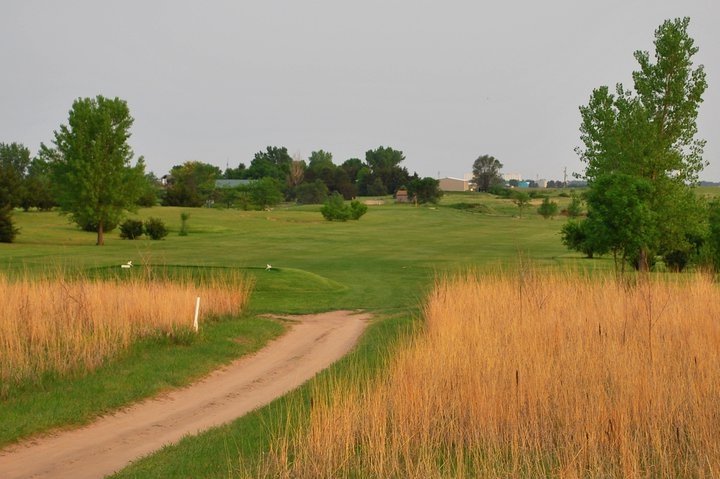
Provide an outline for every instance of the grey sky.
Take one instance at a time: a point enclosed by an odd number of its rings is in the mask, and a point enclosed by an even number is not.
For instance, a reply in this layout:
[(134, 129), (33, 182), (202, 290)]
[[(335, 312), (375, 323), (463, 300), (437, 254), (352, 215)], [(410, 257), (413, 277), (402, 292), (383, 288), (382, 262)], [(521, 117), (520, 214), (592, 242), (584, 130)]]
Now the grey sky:
[(0, 30), (0, 142), (22, 142), (35, 154), (41, 141), (50, 144), (53, 130), (66, 123), (68, 112), (75, 98), (102, 95), (125, 99), (135, 120), (131, 142), (136, 155), (144, 155), (149, 170), (162, 177), (173, 166), (194, 159), (224, 167), (250, 163), (255, 153), (269, 145), (287, 147), (290, 154), (308, 155), (319, 148), (332, 153), (336, 165), (383, 145), (404, 151), (404, 167), (423, 176), (463, 176), (480, 154), (492, 154), (504, 164), (503, 172), (520, 174), (527, 178), (562, 179), (564, 166), (570, 174), (583, 168), (573, 150), (579, 143), (579, 105), (587, 103), (593, 88), (620, 82), (630, 88), (635, 50), (653, 50), (653, 32), (666, 19), (691, 16), (690, 33), (700, 48), (695, 64), (705, 64), (709, 87), (699, 115), (700, 137), (709, 140), (704, 156), (711, 163), (700, 178), (720, 181), (720, 3), (715, 0), (605, 0), (488, 1), (366, 0), (355, 3), (337, 0), (241, 0), (191, 1), (5, 0), (0, 9), (3, 21)]

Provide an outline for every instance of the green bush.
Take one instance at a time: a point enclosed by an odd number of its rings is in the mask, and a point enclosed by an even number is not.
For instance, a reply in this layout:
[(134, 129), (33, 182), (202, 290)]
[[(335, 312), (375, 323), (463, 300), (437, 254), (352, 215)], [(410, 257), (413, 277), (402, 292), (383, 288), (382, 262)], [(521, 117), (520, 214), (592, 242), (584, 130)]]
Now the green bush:
[(168, 230), (164, 223), (161, 219), (151, 217), (146, 220), (144, 226), (145, 232), (150, 238), (154, 240), (158, 240), (162, 239), (168, 235)]
[(567, 208), (567, 213), (569, 218), (575, 218), (579, 217), (582, 213), (582, 202), (580, 198), (574, 193), (573, 193), (571, 197), (572, 199), (570, 203)]
[(19, 232), (19, 229), (13, 223), (11, 210), (8, 206), (0, 209), (0, 242), (7, 243), (12, 243)]
[(130, 219), (126, 219), (120, 226), (120, 237), (123, 239), (128, 239), (132, 240), (142, 236), (143, 232), (143, 222), (140, 220)]
[(367, 205), (356, 200), (353, 200), (350, 204), (351, 217), (353, 220), (357, 220), (361, 217), (366, 213), (368, 209)]
[(569, 220), (561, 229), (561, 242), (569, 249), (583, 253), (589, 258), (593, 258), (594, 253), (595, 253), (587, 233), (587, 222), (583, 221)]
[(552, 218), (558, 214), (559, 207), (557, 203), (551, 200), (547, 197), (545, 197), (542, 202), (538, 209), (538, 213), (546, 219)]
[(353, 200), (349, 205), (345, 203), (343, 196), (339, 192), (334, 192), (327, 200), (321, 209), (321, 212), (324, 218), (330, 221), (346, 221), (350, 219), (357, 220), (367, 212), (367, 206), (357, 200)]
[[(74, 217), (76, 223), (83, 231), (90, 232), (98, 232), (99, 223), (94, 220), (84, 218)], [(103, 232), (107, 233), (112, 231), (118, 226), (116, 222), (111, 221), (103, 223)]]
[(190, 215), (189, 213), (185, 212), (181, 212), (180, 217), (181, 215), (181, 227), (179, 233), (180, 236), (187, 236), (188, 234), (188, 227), (187, 223), (189, 219)]

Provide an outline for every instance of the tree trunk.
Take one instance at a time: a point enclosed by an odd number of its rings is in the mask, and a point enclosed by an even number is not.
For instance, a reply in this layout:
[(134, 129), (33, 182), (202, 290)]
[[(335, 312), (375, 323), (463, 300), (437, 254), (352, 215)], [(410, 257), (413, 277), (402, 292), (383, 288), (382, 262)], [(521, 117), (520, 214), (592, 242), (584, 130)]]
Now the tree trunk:
[(103, 222), (101, 219), (98, 224), (98, 232), (97, 241), (96, 245), (104, 245), (103, 228)]
[(648, 252), (646, 248), (642, 247), (639, 252), (638, 265), (638, 271), (644, 273), (649, 272), (649, 265)]

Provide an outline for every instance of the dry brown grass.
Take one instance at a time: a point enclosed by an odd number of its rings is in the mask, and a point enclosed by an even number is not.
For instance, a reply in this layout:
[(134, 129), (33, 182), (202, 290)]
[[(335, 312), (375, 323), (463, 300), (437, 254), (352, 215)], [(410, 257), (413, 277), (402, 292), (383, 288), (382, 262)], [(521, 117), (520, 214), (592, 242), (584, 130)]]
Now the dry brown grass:
[(123, 281), (79, 279), (71, 279), (61, 274), (57, 277), (36, 279), (28, 278), (12, 281), (5, 277), (0, 277), (0, 295), (3, 299), (3, 307), (0, 319), (0, 383), (7, 386), (38, 378), (47, 373), (58, 374), (93, 370), (140, 338), (159, 334), (168, 335), (187, 333), (193, 326), (196, 297), (201, 296), (201, 318), (239, 313), (248, 302), (252, 282), (238, 275), (205, 281), (199, 286), (191, 281), (152, 280), (140, 277)]
[(315, 391), (307, 431), (289, 431), (275, 443), (262, 472), (268, 477), (438, 478), (443, 477), (719, 477), (720, 471), (720, 310), (717, 286), (701, 275), (682, 282), (658, 280), (628, 286), (613, 280), (554, 274), (542, 275), (527, 271), (519, 275), (469, 275), (439, 280), (426, 305), (424, 331), (394, 355), (388, 375), (382, 378), (339, 380)]

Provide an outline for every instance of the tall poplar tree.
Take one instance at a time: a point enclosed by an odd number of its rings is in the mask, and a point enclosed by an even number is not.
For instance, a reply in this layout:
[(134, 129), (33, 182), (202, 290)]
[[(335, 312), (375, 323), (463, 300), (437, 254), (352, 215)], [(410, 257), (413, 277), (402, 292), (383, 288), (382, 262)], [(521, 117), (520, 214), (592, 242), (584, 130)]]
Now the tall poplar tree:
[[(622, 84), (617, 84), (614, 95), (606, 85), (593, 91), (589, 103), (581, 108), (581, 137), (584, 147), (576, 149), (586, 167), (584, 176), (590, 189), (587, 201), (589, 220), (593, 225), (587, 231), (614, 231), (614, 238), (633, 238), (603, 245), (624, 260), (632, 260), (638, 269), (647, 270), (654, 254), (666, 255), (691, 250), (691, 240), (703, 226), (699, 212), (699, 206), (691, 190), (697, 183), (698, 175), (707, 164), (702, 157), (705, 140), (696, 139), (698, 110), (707, 86), (703, 65), (693, 66), (693, 56), (699, 51), (688, 34), (689, 18), (666, 20), (655, 32), (655, 52), (653, 57), (647, 51), (636, 51), (634, 55), (640, 68), (633, 73), (634, 91), (625, 89)], [(634, 212), (643, 216), (618, 222), (617, 218)], [(643, 186), (630, 188), (607, 188), (622, 183)], [(629, 204), (637, 205), (630, 211), (620, 211)], [(603, 243), (603, 236), (594, 241)], [(623, 228), (628, 231), (619, 232), (616, 228)], [(619, 195), (631, 197), (623, 199)]]
[(69, 113), (68, 125), (61, 125), (58, 131), (54, 132), (54, 150), (42, 145), (43, 155), (50, 160), (54, 189), (59, 206), (63, 212), (69, 214), (72, 221), (82, 226), (93, 225), (97, 231), (97, 245), (104, 245), (104, 232), (107, 227), (117, 225), (127, 211), (135, 211), (137, 200), (142, 193), (144, 182), (144, 162), (142, 157), (132, 166), (133, 153), (128, 141), (133, 120), (126, 102), (118, 98), (112, 99), (98, 96), (94, 98), (83, 98), (75, 100)]

